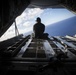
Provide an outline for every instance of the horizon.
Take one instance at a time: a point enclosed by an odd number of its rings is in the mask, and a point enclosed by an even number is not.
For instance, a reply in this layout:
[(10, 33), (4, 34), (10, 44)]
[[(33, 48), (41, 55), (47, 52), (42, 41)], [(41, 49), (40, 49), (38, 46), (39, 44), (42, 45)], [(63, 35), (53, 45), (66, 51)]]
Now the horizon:
[[(16, 18), (16, 22), (17, 26), (18, 29), (20, 34), (24, 34), (30, 31), (34, 32), (33, 31), (32, 28), (33, 30), (33, 26), (36, 22), (35, 21), (37, 17), (40, 17), (42, 21), (42, 23), (46, 24), (44, 25), (46, 26), (59, 22), (73, 17), (76, 16), (76, 15), (71, 12), (68, 10), (64, 8), (65, 9), (61, 8), (63, 9), (54, 9), (50, 8), (44, 9), (37, 8), (29, 9), (31, 8), (26, 8), (22, 14)], [(1, 41), (2, 38), (4, 39), (6, 38), (3, 38), (3, 37), (6, 37), (7, 40), (8, 37), (9, 39), (11, 35), (11, 37), (15, 36), (15, 30), (14, 32), (15, 26), (14, 28), (14, 23), (13, 23), (10, 28), (5, 32), (7, 33), (3, 33), (5, 34), (0, 38)]]

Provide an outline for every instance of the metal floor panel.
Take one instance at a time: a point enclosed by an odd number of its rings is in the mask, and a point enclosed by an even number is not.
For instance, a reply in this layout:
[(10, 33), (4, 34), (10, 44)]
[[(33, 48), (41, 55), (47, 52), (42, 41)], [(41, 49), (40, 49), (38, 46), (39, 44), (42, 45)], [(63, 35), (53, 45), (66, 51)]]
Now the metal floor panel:
[[(40, 72), (40, 70), (43, 70), (43, 72), (46, 71), (46, 73), (49, 69), (49, 75), (51, 74), (51, 75), (54, 74), (52, 75), (56, 75), (56, 73), (60, 75), (63, 73), (63, 75), (69, 75), (69, 72), (73, 71), (72, 70), (73, 68), (75, 73), (76, 69), (76, 47), (75, 49), (76, 45), (75, 45), (76, 43), (73, 39), (73, 41), (65, 37), (49, 37), (51, 38), (44, 40), (46, 39), (40, 39), (28, 38), (26, 41), (26, 39), (18, 44), (21, 44), (19, 45), (17, 44), (16, 46), (16, 44), (12, 46), (13, 47), (7, 49), (6, 52), (7, 53), (4, 57), (3, 55), (3, 61), (1, 62), (2, 64), (2, 68), (4, 67), (4, 70), (6, 67), (6, 69), (8, 68), (14, 70), (18, 70), (20, 71), (25, 70), (29, 71), (29, 70), (37, 72)], [(9, 57), (9, 53), (10, 55), (9, 51), (11, 50), (11, 54), (15, 56), (13, 56)], [(52, 74), (50, 73), (50, 69), (52, 73)], [(16, 51), (20, 50), (19, 51), (19, 52)], [(12, 68), (9, 67), (12, 66)], [(14, 53), (17, 52), (16, 54)], [(64, 73), (66, 72), (67, 74)], [(16, 47), (17, 46), (19, 47)], [(4, 62), (4, 65), (3, 64)]]

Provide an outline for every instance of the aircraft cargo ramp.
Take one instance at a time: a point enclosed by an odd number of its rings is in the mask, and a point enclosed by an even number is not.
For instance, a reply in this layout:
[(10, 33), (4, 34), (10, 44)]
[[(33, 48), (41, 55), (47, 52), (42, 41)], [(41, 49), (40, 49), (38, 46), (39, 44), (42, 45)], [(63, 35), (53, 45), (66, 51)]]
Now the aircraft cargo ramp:
[(13, 45), (9, 47), (5, 50), (4, 50), (0, 56), (0, 58), (1, 62), (0, 60), (1, 66), (0, 64), (1, 74), (3, 75), (3, 74), (7, 75), (7, 74), (9, 75), (10, 73), (14, 74), (13, 73), (17, 74), (21, 73), (21, 74), (25, 72), (26, 71), (32, 73), (30, 72), (34, 72), (34, 74), (38, 74), (43, 75), (43, 74), (47, 75), (45, 74), (56, 75), (62, 75), (60, 74), (66, 75), (70, 75), (68, 74), (72, 75), (76, 70), (76, 41), (73, 40), (67, 37), (64, 37), (52, 36), (47, 39), (39, 39), (31, 38), (31, 36), (29, 35), (27, 36), (25, 38), (21, 39)]

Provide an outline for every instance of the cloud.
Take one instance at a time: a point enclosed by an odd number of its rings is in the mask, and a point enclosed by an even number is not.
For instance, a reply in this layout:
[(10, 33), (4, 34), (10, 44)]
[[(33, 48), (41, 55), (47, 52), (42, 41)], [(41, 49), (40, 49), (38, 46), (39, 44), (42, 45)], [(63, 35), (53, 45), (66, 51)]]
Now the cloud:
[(28, 28), (23, 29), (25, 30), (20, 29), (19, 32), (21, 34), (23, 34), (31, 31), (32, 33), (32, 27), (28, 27)]
[(33, 9), (27, 8), (21, 15), (16, 18), (17, 25), (18, 24), (19, 24), (24, 21), (27, 21), (32, 19), (36, 16), (38, 16), (44, 11), (42, 9), (38, 8), (31, 8)]
[(39, 8), (31, 8), (33, 9), (28, 8), (26, 9), (25, 10), (21, 15), (16, 18), (16, 22), (18, 29), (20, 33), (25, 33), (31, 31), (32, 31), (34, 22), (35, 20), (33, 19), (37, 17), (35, 16), (40, 16), (41, 14), (41, 12), (42, 14), (44, 10), (43, 10)]
[(31, 23), (30, 21), (25, 21), (27, 22), (23, 23), (23, 26), (28, 27), (32, 24)]
[(43, 10), (39, 8), (31, 8), (33, 9), (28, 8), (22, 13), (25, 14), (26, 13), (25, 17), (24, 15), (25, 20), (29, 20), (35, 18), (33, 17), (38, 16), (45, 10)]

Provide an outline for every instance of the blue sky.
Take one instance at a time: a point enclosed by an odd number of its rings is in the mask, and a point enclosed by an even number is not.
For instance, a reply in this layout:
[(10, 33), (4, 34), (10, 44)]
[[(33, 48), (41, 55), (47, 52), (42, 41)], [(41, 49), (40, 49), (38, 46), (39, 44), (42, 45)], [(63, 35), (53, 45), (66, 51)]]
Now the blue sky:
[[(70, 18), (75, 16), (75, 14), (74, 14), (68, 10), (66, 9), (50, 9), (52, 8), (44, 9), (45, 10), (38, 8), (31, 9), (27, 8), (22, 14), (22, 15), (16, 18), (17, 25), (20, 33), (25, 33), (31, 31), (32, 31), (33, 27), (33, 26), (36, 22), (36, 18), (39, 17), (42, 19), (42, 23), (46, 24), (44, 25), (47, 26), (50, 24), (50, 25), (57, 22)], [(21, 21), (21, 22), (20, 23), (20, 21)], [(21, 29), (22, 29), (22, 30), (21, 31)]]
[(40, 17), (42, 18), (42, 22), (46, 25), (48, 25), (62, 20), (75, 16), (74, 14), (66, 9), (45, 9), (43, 13), (42, 13)]
[[(46, 27), (47, 26), (50, 24), (50, 25), (57, 22), (70, 18), (76, 16), (76, 15), (71, 12), (68, 10), (64, 8), (60, 9), (54, 9), (50, 8), (46, 9), (35, 8), (29, 9), (31, 8), (26, 8), (28, 9), (25, 9), (23, 13), (16, 18), (16, 21), (19, 32), (21, 34), (28, 33), (26, 32), (32, 31), (33, 33), (33, 25), (37, 22), (35, 21), (37, 17), (40, 17), (42, 19), (42, 23), (44, 23)], [(7, 31), (0, 39), (0, 40), (4, 40), (6, 38), (7, 39), (12, 37), (15, 36), (15, 31), (14, 22), (12, 25)]]

